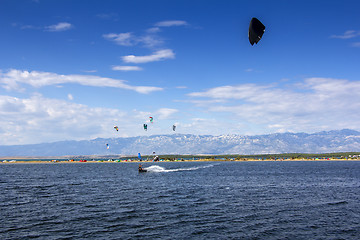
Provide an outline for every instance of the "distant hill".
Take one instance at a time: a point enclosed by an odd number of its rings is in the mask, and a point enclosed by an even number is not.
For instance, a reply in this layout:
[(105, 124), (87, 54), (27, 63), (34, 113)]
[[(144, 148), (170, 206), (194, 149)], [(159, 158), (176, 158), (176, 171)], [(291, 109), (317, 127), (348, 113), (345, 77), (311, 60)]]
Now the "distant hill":
[[(75, 141), (62, 141), (50, 143), (24, 145), (0, 146), (0, 156), (54, 156), (77, 155), (111, 155), (115, 154), (128, 155), (135, 155), (139, 152), (145, 155), (154, 153), (159, 154), (240, 154), (297, 153), (323, 153), (360, 151), (360, 132), (352, 130), (345, 129), (343, 130), (325, 131), (311, 134), (303, 133), (279, 133), (273, 134), (252, 136), (232, 135), (221, 135), (217, 136), (205, 135), (178, 134), (166, 135), (156, 135), (141, 137), (117, 138), (99, 138), (91, 140)], [(109, 144), (110, 149), (106, 149), (106, 144)]]

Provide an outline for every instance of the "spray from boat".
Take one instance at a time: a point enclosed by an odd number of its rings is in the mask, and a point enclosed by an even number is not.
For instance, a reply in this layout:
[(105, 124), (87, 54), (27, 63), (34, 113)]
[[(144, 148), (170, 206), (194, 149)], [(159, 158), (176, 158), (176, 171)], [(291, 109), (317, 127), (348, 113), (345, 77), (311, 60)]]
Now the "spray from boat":
[(187, 171), (194, 171), (200, 169), (208, 168), (216, 165), (218, 164), (209, 164), (209, 165), (193, 167), (186, 168), (168, 169), (165, 168), (157, 165), (155, 165), (144, 168), (148, 172), (170, 172)]

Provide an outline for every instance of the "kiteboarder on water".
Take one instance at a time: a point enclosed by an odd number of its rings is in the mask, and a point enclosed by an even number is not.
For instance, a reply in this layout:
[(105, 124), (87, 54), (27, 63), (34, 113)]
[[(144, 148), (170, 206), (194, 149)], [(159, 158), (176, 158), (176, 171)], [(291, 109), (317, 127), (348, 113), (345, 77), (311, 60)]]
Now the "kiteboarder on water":
[(140, 163), (139, 166), (138, 171), (141, 172), (147, 172), (147, 170), (143, 169), (142, 165)]

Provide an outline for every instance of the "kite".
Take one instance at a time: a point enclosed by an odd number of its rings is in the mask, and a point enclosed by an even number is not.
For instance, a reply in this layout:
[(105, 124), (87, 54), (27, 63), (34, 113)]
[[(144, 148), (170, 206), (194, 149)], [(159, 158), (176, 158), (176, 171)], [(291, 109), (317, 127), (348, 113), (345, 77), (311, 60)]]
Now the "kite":
[(252, 19), (249, 26), (248, 35), (249, 40), (251, 45), (254, 45), (254, 43), (258, 43), (262, 37), (265, 30), (265, 26), (256, 18), (252, 18)]

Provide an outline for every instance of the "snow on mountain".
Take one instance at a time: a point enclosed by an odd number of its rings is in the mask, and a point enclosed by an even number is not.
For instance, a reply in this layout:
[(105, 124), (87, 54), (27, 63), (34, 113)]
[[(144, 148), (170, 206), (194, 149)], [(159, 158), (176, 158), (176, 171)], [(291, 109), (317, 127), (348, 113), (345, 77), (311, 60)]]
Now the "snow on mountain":
[[(143, 137), (117, 138), (108, 138), (110, 139), (99, 138), (91, 140), (75, 141), (63, 141), (59, 142), (27, 145), (4, 146), (0, 146), (0, 156), (53, 156), (76, 155), (111, 155), (115, 154), (130, 155), (135, 155), (139, 152), (145, 155), (156, 153), (157, 154), (245, 154), (253, 154), (296, 153), (314, 153), (341, 152), (360, 151), (360, 132), (352, 130), (344, 129), (345, 130), (325, 131), (311, 134), (303, 133), (277, 133), (273, 134), (252, 136), (232, 135), (221, 135), (217, 136), (205, 135), (178, 134), (166, 135), (155, 135)], [(106, 148), (106, 144), (109, 144), (109, 149)]]

